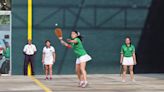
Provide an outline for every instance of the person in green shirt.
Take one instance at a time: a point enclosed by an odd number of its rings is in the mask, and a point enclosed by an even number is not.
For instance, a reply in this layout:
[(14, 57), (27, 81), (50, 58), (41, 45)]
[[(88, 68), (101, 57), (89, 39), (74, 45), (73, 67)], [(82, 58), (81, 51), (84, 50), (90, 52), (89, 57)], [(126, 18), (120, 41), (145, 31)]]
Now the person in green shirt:
[(10, 57), (10, 48), (8, 46), (8, 49), (7, 47), (3, 53), (4, 56), (9, 59)]
[(86, 66), (86, 62), (91, 60), (92, 59), (87, 53), (83, 46), (82, 42), (82, 38), (79, 32), (75, 31), (72, 31), (71, 34), (71, 39), (67, 39), (67, 42), (63, 41), (63, 39), (61, 38), (59, 38), (62, 44), (67, 47), (70, 48), (72, 48), (77, 58), (76, 61), (76, 71), (78, 78), (80, 82), (79, 83), (79, 87), (83, 87), (83, 88), (87, 86), (88, 84), (87, 77)]
[(4, 49), (3, 54), (4, 57), (5, 55), (5, 58), (10, 59), (10, 48), (8, 42), (6, 45), (6, 49)]
[(131, 79), (134, 83), (135, 82), (134, 77), (133, 66), (136, 65), (136, 60), (135, 49), (134, 45), (131, 44), (131, 38), (130, 37), (126, 37), (125, 42), (126, 43), (122, 45), (121, 49), (121, 53), (120, 62), (123, 66), (122, 83), (123, 82), (125, 82), (126, 78), (127, 66), (129, 66), (129, 68)]

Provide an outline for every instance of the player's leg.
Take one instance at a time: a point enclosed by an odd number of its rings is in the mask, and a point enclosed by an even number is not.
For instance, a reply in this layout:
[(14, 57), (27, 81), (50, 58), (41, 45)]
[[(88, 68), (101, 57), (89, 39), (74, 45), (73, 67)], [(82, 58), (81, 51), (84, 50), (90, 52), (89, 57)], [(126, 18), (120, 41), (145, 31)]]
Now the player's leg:
[(48, 65), (45, 65), (45, 73), (46, 77), (45, 80), (49, 79), (48, 78)]
[(84, 81), (83, 80), (83, 76), (81, 72), (80, 64), (76, 64), (76, 73), (79, 80), (79, 86), (78, 84), (79, 87), (83, 85)]
[(84, 84), (83, 86), (82, 84), (82, 87), (86, 87), (88, 83), (87, 81), (87, 77), (86, 66), (86, 62), (81, 62), (80, 64), (80, 68), (83, 76)]
[(76, 73), (79, 80), (81, 81), (81, 75), (80, 64), (76, 64)]
[(27, 69), (29, 62), (28, 57), (29, 56), (25, 55), (24, 64), (24, 75), (27, 75)]
[(50, 63), (49, 68), (50, 80), (52, 80), (52, 63), (51, 65)]
[(123, 73), (122, 78), (122, 82), (125, 82), (126, 78), (127, 66), (128, 65), (123, 65)]
[(84, 83), (83, 79), (84, 81), (83, 77), (80, 66), (80, 61), (78, 57), (76, 60), (76, 73), (79, 80), (79, 85), (77, 86), (81, 87), (83, 84)]
[(134, 78), (133, 65), (130, 65), (130, 68), (129, 68), (131, 80), (134, 82), (135, 81)]
[(34, 75), (34, 56), (30, 56), (30, 61), (31, 67), (32, 75)]

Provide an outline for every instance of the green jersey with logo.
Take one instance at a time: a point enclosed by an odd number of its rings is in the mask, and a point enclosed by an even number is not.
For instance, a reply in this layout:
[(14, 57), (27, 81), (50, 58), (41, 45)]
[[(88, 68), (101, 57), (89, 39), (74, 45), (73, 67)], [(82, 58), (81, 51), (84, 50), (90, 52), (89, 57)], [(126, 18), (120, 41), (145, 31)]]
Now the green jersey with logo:
[(123, 44), (121, 48), (121, 53), (122, 53), (124, 57), (132, 57), (133, 53), (135, 53), (135, 47), (132, 45), (128, 46), (125, 44)]
[(77, 41), (76, 45), (75, 43), (71, 43), (71, 45), (73, 49), (73, 50), (78, 58), (79, 57), (80, 57), (87, 54), (87, 53), (84, 48), (80, 39), (78, 38), (73, 39)]

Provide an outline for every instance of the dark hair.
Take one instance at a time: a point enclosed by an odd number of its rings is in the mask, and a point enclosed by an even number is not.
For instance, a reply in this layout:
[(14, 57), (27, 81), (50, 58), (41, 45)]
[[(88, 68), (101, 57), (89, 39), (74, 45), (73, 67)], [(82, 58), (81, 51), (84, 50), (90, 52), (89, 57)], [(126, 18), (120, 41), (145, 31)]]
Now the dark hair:
[(46, 40), (45, 43), (50, 42), (51, 44), (51, 41), (50, 40)]
[(128, 38), (130, 41), (130, 46), (131, 44), (131, 37), (130, 36), (126, 36), (125, 40), (126, 39)]
[(48, 48), (46, 44), (48, 42), (52, 43), (49, 41), (51, 40), (46, 40), (45, 43), (46, 48)]
[(75, 30), (72, 31), (74, 32), (78, 35), (77, 38), (79, 38), (82, 42), (83, 37), (81, 36), (80, 32), (79, 32)]

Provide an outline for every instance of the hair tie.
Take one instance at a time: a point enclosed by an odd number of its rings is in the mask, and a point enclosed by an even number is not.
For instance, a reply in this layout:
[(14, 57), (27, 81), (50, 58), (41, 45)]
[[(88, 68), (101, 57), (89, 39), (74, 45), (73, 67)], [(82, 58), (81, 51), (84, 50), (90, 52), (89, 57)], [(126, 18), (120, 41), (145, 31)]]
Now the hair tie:
[(80, 36), (80, 32), (77, 32), (77, 35)]

